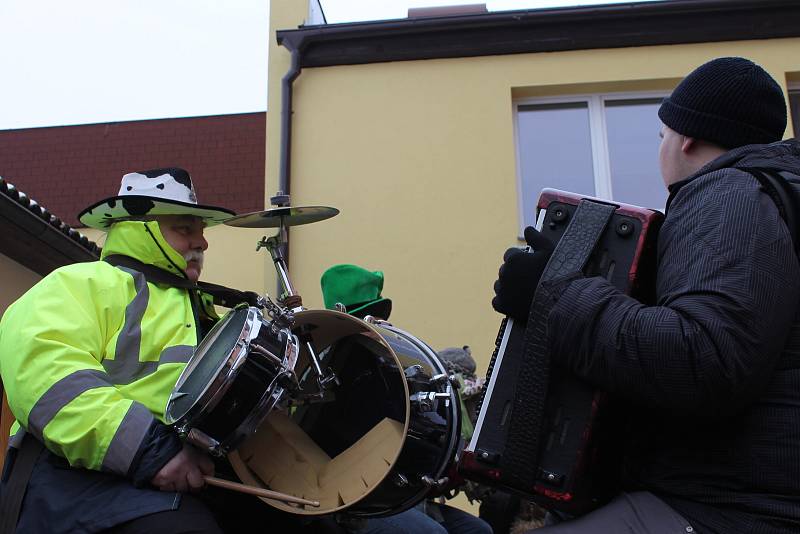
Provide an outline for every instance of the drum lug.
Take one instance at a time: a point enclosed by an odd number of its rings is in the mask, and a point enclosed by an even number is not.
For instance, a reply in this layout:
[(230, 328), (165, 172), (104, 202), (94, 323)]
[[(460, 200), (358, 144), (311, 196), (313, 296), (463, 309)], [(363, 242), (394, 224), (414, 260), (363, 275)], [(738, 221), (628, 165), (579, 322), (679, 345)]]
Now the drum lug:
[(450, 392), (418, 392), (411, 395), (409, 399), (412, 407), (413, 407), (420, 413), (424, 413), (434, 411), (436, 408), (436, 399), (450, 399)]
[(186, 440), (197, 447), (206, 450), (213, 455), (222, 456), (224, 451), (221, 451), (220, 443), (203, 432), (193, 427), (186, 435)]
[(411, 380), (415, 379), (424, 378), (424, 372), (421, 365), (413, 365), (405, 369), (404, 373), (407, 380)]
[(337, 387), (341, 385), (339, 378), (334, 374), (332, 370), (328, 369), (323, 372), (323, 374), (317, 377), (318, 385), (322, 391), (329, 389), (335, 386)]
[(401, 473), (395, 472), (392, 477), (392, 481), (394, 485), (401, 488), (408, 487), (410, 483), (407, 477)]
[(441, 384), (444, 383), (449, 383), (450, 381), (450, 376), (444, 373), (436, 375), (430, 378), (430, 384), (435, 385)]
[(277, 304), (267, 295), (263, 300), (263, 304), (262, 308), (266, 310), (267, 314), (272, 318), (273, 325), (277, 325), (278, 329), (283, 328), (287, 328), (291, 329), (294, 324), (295, 318), (293, 311), (285, 308)]
[(449, 483), (449, 477), (444, 477), (437, 479), (433, 479), (431, 476), (423, 475), (420, 480), (425, 485), (432, 488), (440, 489), (444, 487)]
[(384, 326), (393, 326), (389, 321), (375, 317), (371, 315), (366, 315), (362, 320), (367, 323), (371, 325)]
[(421, 365), (412, 365), (404, 370), (405, 377), (408, 381), (417, 383), (423, 386), (430, 386), (436, 389), (440, 389), (442, 385), (447, 386), (443, 389), (449, 394), (453, 385), (458, 388), (458, 382), (454, 375), (450, 375), (443, 373), (428, 377)]

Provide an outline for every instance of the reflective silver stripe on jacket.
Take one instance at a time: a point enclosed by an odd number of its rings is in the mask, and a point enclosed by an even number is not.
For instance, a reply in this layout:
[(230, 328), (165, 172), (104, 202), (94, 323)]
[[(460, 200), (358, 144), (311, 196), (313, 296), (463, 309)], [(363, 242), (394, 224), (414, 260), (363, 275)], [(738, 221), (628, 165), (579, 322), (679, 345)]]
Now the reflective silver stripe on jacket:
[(79, 370), (64, 377), (51, 386), (39, 399), (34, 405), (29, 414), (28, 419), (27, 430), (36, 438), (43, 441), (43, 430), (46, 426), (61, 409), (85, 391), (96, 388), (113, 386), (107, 374), (98, 370)]
[(138, 361), (138, 354), (135, 361), (124, 356), (117, 354), (116, 358), (123, 358), (120, 360), (109, 360), (107, 359), (102, 362), (103, 366), (113, 382), (119, 385), (128, 384), (156, 372), (159, 365), (170, 363), (187, 363), (190, 359), (193, 353), (193, 347), (188, 345), (176, 345), (168, 348), (161, 352), (158, 362), (142, 362)]
[(133, 460), (147, 433), (154, 418), (151, 412), (141, 403), (133, 402), (117, 429), (115, 434), (110, 443), (102, 463), (102, 470), (119, 474), (123, 476), (127, 474)]
[(158, 364), (177, 363), (187, 363), (190, 359), (193, 353), (194, 347), (187, 345), (177, 345), (164, 349), (160, 355)]
[(125, 271), (133, 277), (137, 294), (126, 308), (124, 324), (118, 336), (114, 359), (104, 359), (102, 364), (114, 384), (122, 385), (131, 383), (155, 372), (159, 365), (167, 363), (187, 363), (192, 355), (193, 347), (188, 345), (178, 345), (167, 348), (160, 353), (158, 362), (149, 361), (145, 362), (140, 361), (141, 339), (141, 323), (149, 302), (149, 291), (146, 279), (142, 273), (125, 267), (117, 266), (120, 270)]
[(136, 294), (126, 308), (124, 324), (119, 333), (115, 350), (115, 360), (103, 359), (103, 366), (115, 384), (126, 384), (135, 380), (138, 376), (140, 364), (139, 360), (141, 343), (141, 323), (149, 301), (149, 289), (144, 275), (137, 271), (124, 267), (116, 267), (126, 272), (133, 277), (136, 290)]

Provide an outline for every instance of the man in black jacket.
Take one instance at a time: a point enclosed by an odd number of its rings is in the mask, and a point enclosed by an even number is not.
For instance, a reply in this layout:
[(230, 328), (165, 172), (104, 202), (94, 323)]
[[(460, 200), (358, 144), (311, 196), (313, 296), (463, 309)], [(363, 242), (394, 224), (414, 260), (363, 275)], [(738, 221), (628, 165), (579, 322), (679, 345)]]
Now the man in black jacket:
[[(791, 236), (777, 205), (748, 169), (783, 171), (797, 203), (800, 198), (800, 146), (796, 140), (781, 141), (786, 127), (786, 107), (782, 89), (761, 67), (743, 58), (721, 58), (702, 65), (686, 77), (658, 110), (663, 124), (659, 158), (663, 179), (670, 192), (658, 244), (657, 305), (647, 307), (617, 290), (602, 278), (585, 278), (579, 273), (546, 284), (554, 297), (549, 306), (546, 339), (554, 365), (561, 365), (598, 387), (628, 400), (635, 413), (627, 440), (626, 491), (609, 504), (585, 516), (536, 531), (558, 533), (784, 533), (800, 531), (800, 271)], [(527, 240), (539, 248), (532, 254), (507, 252), (495, 289), (494, 308), (502, 313), (527, 320), (531, 296), (550, 253), (534, 229), (526, 229)]]

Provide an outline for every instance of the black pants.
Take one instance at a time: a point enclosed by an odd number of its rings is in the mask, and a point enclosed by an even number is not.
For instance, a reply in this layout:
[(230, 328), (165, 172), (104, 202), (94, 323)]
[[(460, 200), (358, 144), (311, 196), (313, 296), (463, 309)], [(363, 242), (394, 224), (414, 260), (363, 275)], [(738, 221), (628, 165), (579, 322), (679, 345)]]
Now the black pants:
[(641, 491), (630, 493), (623, 493), (606, 505), (584, 516), (530, 531), (531, 534), (691, 534), (695, 531), (688, 521), (663, 501), (649, 492)]
[(260, 533), (337, 534), (346, 532), (330, 517), (317, 518), (288, 514), (271, 507), (256, 497), (214, 487), (208, 487), (197, 495), (183, 494), (179, 509), (147, 515), (120, 525), (107, 532), (117, 534), (185, 534)]
[(182, 495), (180, 507), (176, 510), (172, 510), (150, 514), (125, 523), (107, 531), (108, 533), (123, 534), (158, 534), (162, 533), (187, 534), (219, 534), (223, 532), (208, 507), (201, 502), (198, 498), (191, 495)]

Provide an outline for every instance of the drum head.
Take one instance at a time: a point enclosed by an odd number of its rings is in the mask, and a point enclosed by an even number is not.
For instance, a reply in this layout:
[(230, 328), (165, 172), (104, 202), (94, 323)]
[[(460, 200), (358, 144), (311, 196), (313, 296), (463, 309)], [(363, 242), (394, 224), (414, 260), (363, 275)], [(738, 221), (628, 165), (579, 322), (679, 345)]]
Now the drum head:
[(202, 410), (203, 406), (195, 406), (201, 400), (206, 401), (210, 389), (233, 354), (237, 341), (242, 335), (248, 322), (249, 308), (241, 308), (232, 310), (217, 322), (196, 348), (189, 362), (180, 376), (168, 403), (165, 414), (165, 423), (172, 424), (185, 420), (193, 408)]
[(301, 340), (301, 350), (296, 369), (302, 390), (307, 394), (318, 392), (316, 373), (312, 370), (304, 341), (310, 342), (325, 369), (332, 369), (341, 384), (329, 390), (323, 398), (283, 411), (270, 413), (258, 429), (228, 456), (237, 474), (244, 483), (321, 502), (319, 507), (305, 507), (263, 498), (270, 505), (292, 513), (314, 515), (331, 513), (350, 507), (366, 497), (386, 478), (400, 455), (409, 426), (409, 392), (402, 366), (393, 350), (372, 326), (352, 316), (329, 310), (307, 310), (297, 314), (294, 331)]

